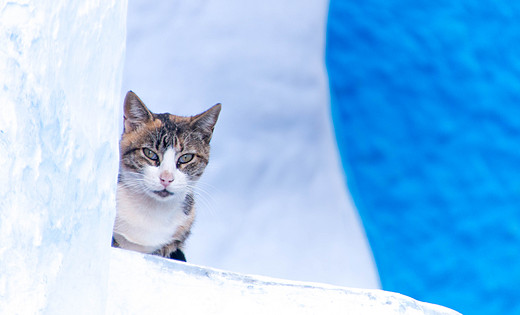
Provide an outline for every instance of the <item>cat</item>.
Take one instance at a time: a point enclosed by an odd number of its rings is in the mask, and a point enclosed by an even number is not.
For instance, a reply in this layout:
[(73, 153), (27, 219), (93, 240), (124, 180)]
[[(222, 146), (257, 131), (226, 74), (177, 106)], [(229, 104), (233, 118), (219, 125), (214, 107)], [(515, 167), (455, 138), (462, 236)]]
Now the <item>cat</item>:
[(215, 125), (221, 109), (221, 103), (217, 104), (201, 114), (190, 117), (175, 116), (167, 113), (161, 114), (152, 113), (135, 93), (129, 90), (124, 101), (124, 128), (120, 142), (120, 162), (116, 201), (117, 205), (112, 242), (112, 246), (140, 252), (158, 255), (178, 260), (186, 261), (183, 251), (184, 242), (189, 235), (195, 217), (194, 198), (194, 185), (200, 177), (209, 161), (210, 143)]

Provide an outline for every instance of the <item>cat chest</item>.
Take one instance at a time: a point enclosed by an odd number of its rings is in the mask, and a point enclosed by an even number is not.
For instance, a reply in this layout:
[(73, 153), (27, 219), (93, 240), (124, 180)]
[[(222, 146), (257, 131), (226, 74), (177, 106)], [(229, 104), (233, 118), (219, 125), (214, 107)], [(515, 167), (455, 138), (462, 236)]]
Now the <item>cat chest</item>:
[(185, 225), (189, 218), (180, 208), (170, 207), (152, 207), (149, 205), (134, 205), (126, 207), (118, 207), (118, 212), (115, 227), (115, 232), (124, 236), (127, 240), (140, 245), (157, 249), (173, 241), (173, 237), (176, 232), (181, 226)]

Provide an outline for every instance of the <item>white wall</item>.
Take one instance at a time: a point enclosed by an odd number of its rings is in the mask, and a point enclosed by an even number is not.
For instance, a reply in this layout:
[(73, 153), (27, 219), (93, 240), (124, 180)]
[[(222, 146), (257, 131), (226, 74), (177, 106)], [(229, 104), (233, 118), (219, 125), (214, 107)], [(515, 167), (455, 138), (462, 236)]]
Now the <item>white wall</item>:
[(379, 288), (379, 279), (364, 232), (350, 198), (346, 191), (330, 121), (327, 78), (324, 66), (325, 29), (328, 1), (309, 1), (284, 0), (252, 1), (233, 0), (221, 1), (152, 1), (136, 0), (129, 2), (127, 55), (123, 83), (124, 93), (130, 89), (135, 91), (153, 111), (187, 115), (195, 114), (218, 102), (222, 102), (223, 108), (214, 135), (211, 161), (201, 181), (201, 192), (197, 199), (198, 217), (186, 250), (188, 260), (193, 263), (241, 272), (367, 288)]
[(117, 175), (118, 159), (117, 141), (119, 132), (117, 124), (126, 28), (126, 1), (115, 0), (107, 1), (0, 1), (0, 140), (0, 314), (100, 314), (104, 313), (107, 291), (109, 251), (112, 222), (115, 211), (114, 195)]
[(145, 255), (113, 248), (112, 254), (107, 314), (115, 315), (142, 314), (201, 314), (205, 315), (236, 314), (282, 314), (287, 315), (324, 314), (328, 315), (341, 314), (371, 315), (375, 314), (438, 315), (461, 315), (452, 310), (439, 306), (420, 302), (400, 294), (378, 290), (346, 288), (322, 284), (290, 281), (217, 270), (164, 259), (150, 255)]

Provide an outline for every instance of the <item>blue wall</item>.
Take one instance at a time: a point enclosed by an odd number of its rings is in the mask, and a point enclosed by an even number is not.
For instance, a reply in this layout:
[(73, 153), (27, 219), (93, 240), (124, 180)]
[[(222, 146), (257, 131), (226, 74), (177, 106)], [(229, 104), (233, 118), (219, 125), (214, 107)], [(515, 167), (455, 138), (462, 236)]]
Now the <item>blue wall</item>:
[(326, 61), (329, 74), (334, 125), (349, 187), (364, 223), (385, 290), (396, 291), (427, 302), (442, 304), (467, 314), (520, 314), (520, 1), (481, 0), (477, 1), (447, 0), (430, 1), (412, 0), (390, 1), (384, 0), (347, 1), (331, 0), (329, 13)]

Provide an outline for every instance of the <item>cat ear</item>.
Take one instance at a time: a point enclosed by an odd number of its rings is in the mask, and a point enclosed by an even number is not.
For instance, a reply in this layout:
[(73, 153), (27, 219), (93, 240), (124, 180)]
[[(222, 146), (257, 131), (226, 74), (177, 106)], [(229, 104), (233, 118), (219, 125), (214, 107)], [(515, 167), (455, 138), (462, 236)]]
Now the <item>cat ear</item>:
[(124, 133), (133, 131), (141, 125), (153, 120), (152, 113), (148, 110), (144, 104), (137, 95), (133, 91), (129, 91), (126, 95), (124, 102)]
[(218, 103), (206, 111), (198, 115), (192, 117), (190, 124), (193, 128), (205, 134), (208, 142), (210, 142), (213, 131), (221, 109), (221, 105), (222, 104)]

